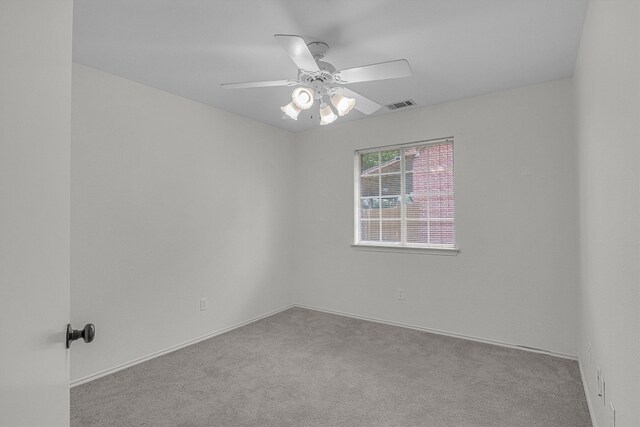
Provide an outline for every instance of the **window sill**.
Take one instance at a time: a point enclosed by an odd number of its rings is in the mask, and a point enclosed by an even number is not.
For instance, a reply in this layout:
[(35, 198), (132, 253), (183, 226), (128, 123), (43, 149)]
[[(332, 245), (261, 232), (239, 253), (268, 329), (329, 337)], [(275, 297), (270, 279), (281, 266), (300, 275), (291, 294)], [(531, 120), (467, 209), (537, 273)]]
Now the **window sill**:
[(460, 248), (431, 248), (388, 245), (389, 246), (382, 245), (360, 244), (351, 244), (351, 247), (356, 250), (366, 251), (381, 252), (409, 253), (426, 254), (434, 255), (455, 256), (460, 253)]

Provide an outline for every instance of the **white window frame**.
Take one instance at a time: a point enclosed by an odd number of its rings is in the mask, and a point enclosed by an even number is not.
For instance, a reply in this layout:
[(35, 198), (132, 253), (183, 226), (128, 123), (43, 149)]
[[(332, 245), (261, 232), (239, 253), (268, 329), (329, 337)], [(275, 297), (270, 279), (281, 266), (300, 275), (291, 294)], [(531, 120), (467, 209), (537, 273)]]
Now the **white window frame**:
[[(378, 152), (392, 150), (401, 150), (401, 157), (404, 157), (404, 149), (416, 146), (432, 145), (446, 143), (454, 143), (453, 137), (435, 139), (418, 141), (407, 143), (390, 145), (386, 146), (375, 147), (354, 151), (354, 225), (353, 244), (351, 245), (354, 249), (381, 252), (406, 252), (425, 253), (441, 255), (457, 255), (460, 251), (457, 246), (456, 237), (456, 227), (455, 211), (453, 220), (454, 230), (454, 242), (453, 246), (449, 245), (425, 244), (406, 243), (406, 205), (403, 201), (401, 204), (401, 241), (397, 243), (393, 242), (364, 241), (360, 241), (360, 214), (361, 198), (360, 194), (361, 168), (361, 155), (373, 152)], [(405, 162), (402, 158), (400, 171), (401, 177), (401, 195), (405, 193)], [(455, 184), (455, 149), (454, 151), (454, 186)]]

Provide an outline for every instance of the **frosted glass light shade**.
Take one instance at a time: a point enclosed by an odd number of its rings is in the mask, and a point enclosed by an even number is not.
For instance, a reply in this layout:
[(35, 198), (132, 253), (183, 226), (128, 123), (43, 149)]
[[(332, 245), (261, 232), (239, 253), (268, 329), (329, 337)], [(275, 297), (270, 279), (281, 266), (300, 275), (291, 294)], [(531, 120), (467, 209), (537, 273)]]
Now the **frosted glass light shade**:
[(285, 106), (281, 107), (281, 110), (289, 117), (294, 120), (297, 120), (297, 118), (301, 110), (293, 101), (291, 102)]
[(320, 108), (320, 124), (322, 125), (326, 125), (331, 123), (335, 121), (338, 117), (333, 111), (329, 105), (323, 103)]
[(355, 105), (355, 99), (346, 97), (339, 94), (334, 94), (331, 98), (331, 102), (337, 110), (339, 116), (343, 116), (347, 114), (352, 110)]
[(293, 91), (292, 96), (293, 101), (295, 105), (301, 109), (310, 109), (314, 102), (313, 92), (309, 89), (305, 87), (298, 87)]

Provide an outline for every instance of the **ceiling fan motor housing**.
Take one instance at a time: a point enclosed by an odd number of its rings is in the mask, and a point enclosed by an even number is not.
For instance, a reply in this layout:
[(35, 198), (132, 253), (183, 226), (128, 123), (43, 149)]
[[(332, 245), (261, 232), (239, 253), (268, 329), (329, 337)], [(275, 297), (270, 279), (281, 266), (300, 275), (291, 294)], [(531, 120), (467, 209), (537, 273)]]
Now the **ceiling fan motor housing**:
[[(319, 71), (307, 72), (309, 71), (300, 70), (299, 77), (299, 81), (308, 85), (313, 90), (315, 99), (319, 99), (328, 94), (331, 88), (331, 84), (335, 83), (334, 75), (336, 68), (330, 63), (319, 60), (328, 49), (328, 45), (321, 42), (313, 42), (308, 45), (313, 54), (319, 69)], [(317, 54), (320, 48), (324, 49), (321, 54)]]

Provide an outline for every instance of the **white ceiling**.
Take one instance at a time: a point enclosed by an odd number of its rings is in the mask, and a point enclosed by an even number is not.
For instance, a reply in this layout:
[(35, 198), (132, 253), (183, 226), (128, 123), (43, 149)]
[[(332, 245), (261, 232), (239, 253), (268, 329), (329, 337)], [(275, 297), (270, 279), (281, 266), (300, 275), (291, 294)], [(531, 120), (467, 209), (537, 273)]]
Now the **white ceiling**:
[[(226, 82), (288, 79), (297, 77), (297, 68), (272, 36), (277, 33), (302, 35), (306, 41), (325, 41), (331, 47), (324, 59), (340, 69), (403, 58), (408, 60), (413, 70), (411, 78), (352, 84), (348, 87), (381, 104), (387, 104), (411, 98), (423, 106), (572, 76), (588, 0), (231, 0), (75, 0), (73, 59), (79, 63), (291, 131), (298, 131), (319, 127), (316, 112), (313, 120), (302, 114), (297, 121), (283, 119), (280, 107), (290, 101), (291, 87), (226, 90), (219, 85)], [(355, 110), (335, 123), (367, 117)], [(374, 115), (391, 113), (384, 107)]]

